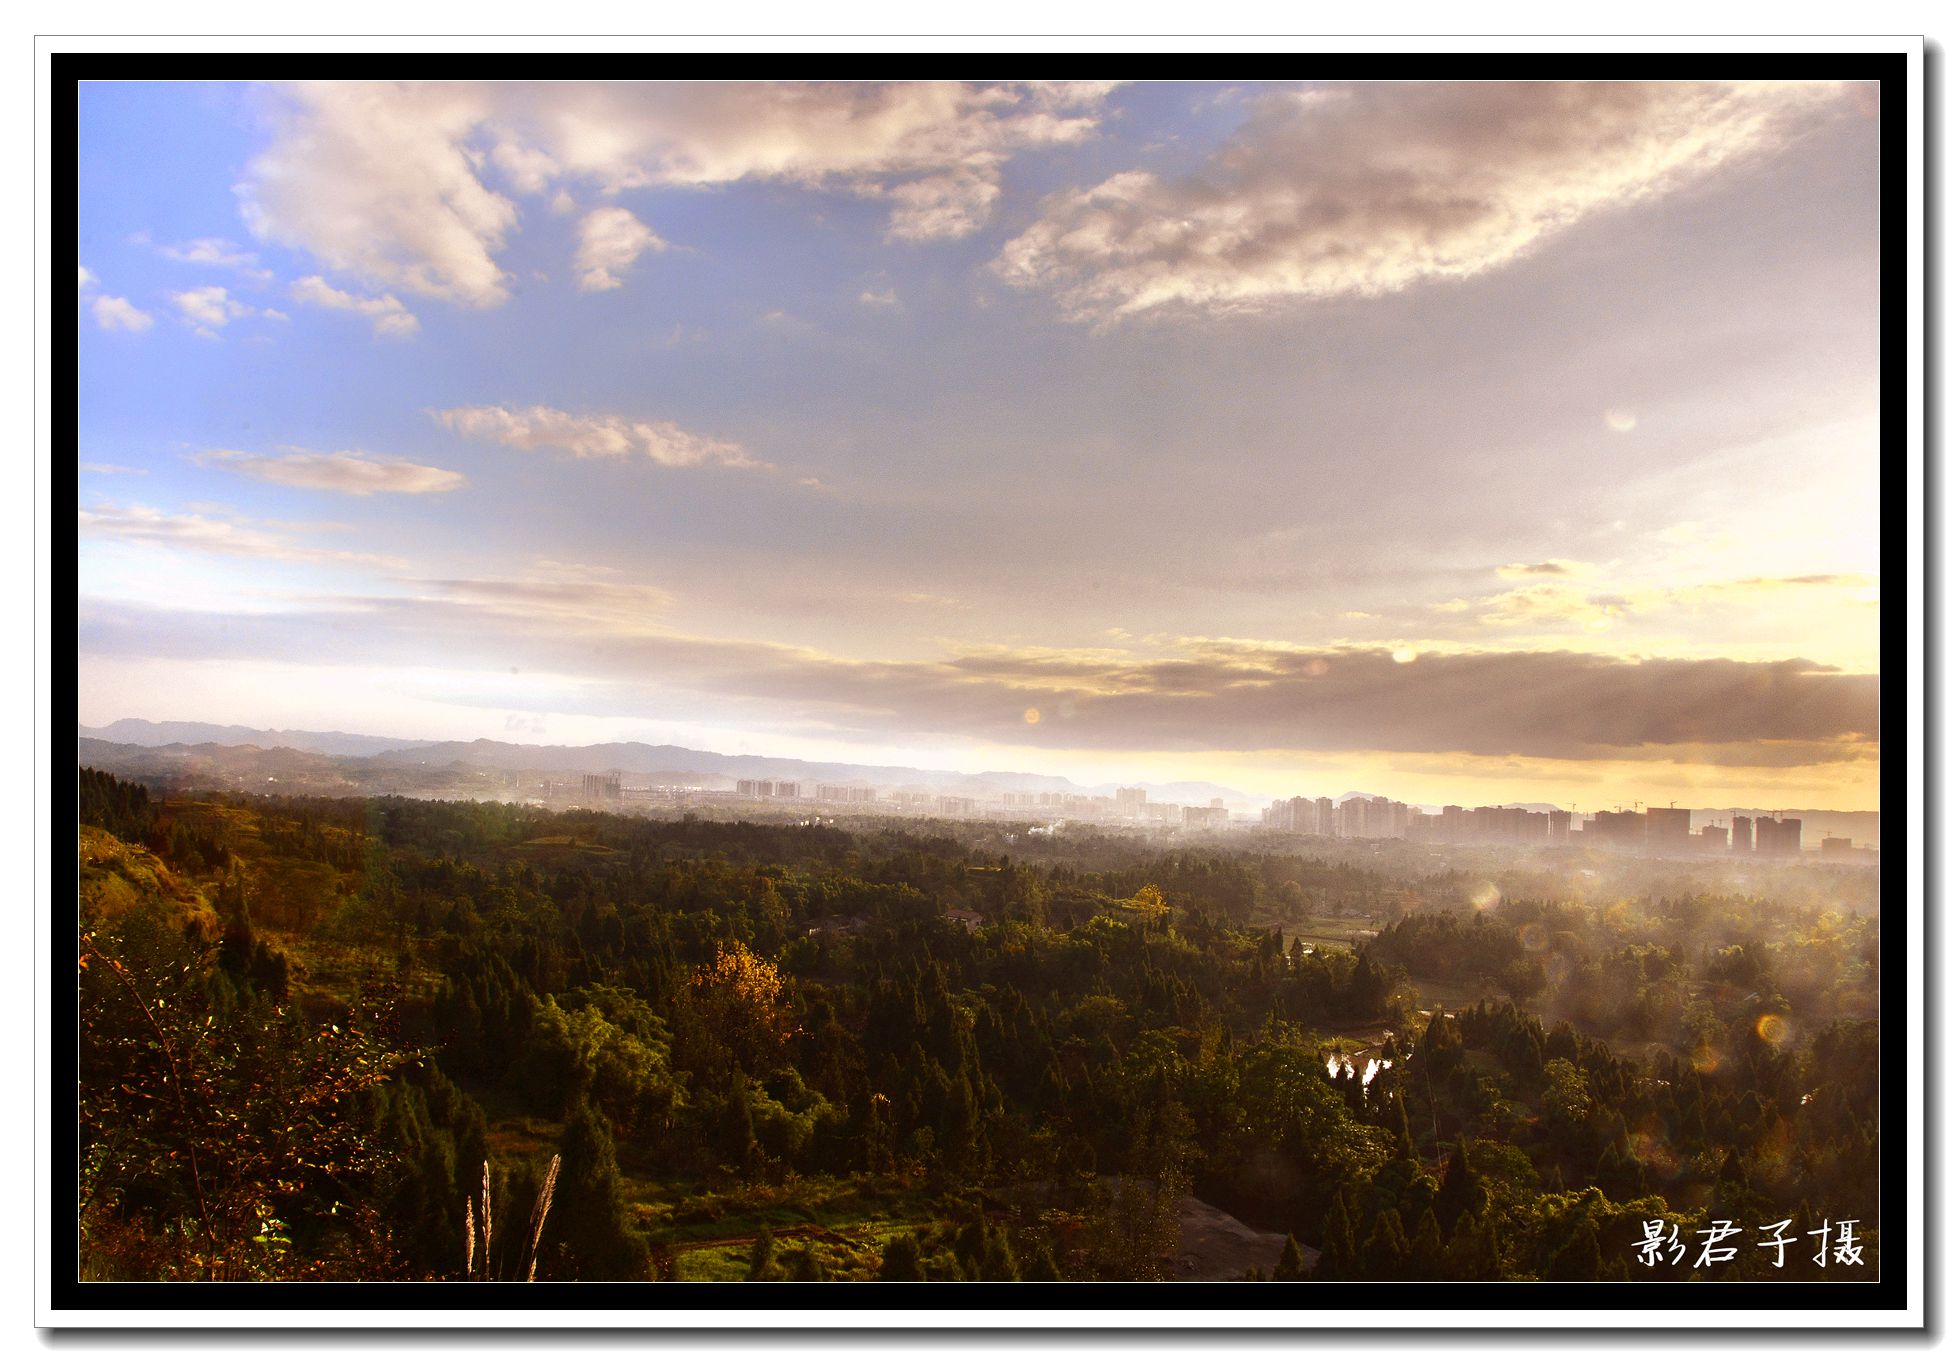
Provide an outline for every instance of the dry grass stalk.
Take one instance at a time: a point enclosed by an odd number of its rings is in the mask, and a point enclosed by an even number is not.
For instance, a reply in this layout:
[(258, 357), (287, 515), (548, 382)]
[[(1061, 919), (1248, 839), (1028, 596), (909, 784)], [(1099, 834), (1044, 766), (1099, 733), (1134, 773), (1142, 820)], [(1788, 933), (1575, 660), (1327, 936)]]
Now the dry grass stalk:
[(489, 1161), (485, 1160), (483, 1167), (482, 1208), (482, 1238), (485, 1279), (493, 1277), (494, 1270), (490, 1254), (492, 1228), (491, 1221), (491, 1182)]
[(536, 1264), (543, 1227), (550, 1208), (556, 1182), (561, 1165), (561, 1155), (554, 1155), (532, 1212), (528, 1271), (526, 1281), (535, 1281)]

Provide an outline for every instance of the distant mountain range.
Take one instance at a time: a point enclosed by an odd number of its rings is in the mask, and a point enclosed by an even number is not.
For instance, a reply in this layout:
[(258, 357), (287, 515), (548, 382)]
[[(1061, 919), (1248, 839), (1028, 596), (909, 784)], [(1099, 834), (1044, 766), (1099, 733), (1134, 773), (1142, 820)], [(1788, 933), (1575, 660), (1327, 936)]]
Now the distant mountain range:
[[(80, 761), (125, 775), (180, 784), (190, 780), (228, 784), (301, 783), (308, 789), (337, 786), (351, 793), (376, 789), (453, 789), (508, 773), (555, 777), (614, 771), (643, 782), (731, 790), (740, 778), (912, 788), (972, 796), (1047, 792), (1113, 795), (1119, 783), (1085, 786), (1064, 777), (1022, 772), (987, 771), (978, 773), (718, 753), (675, 746), (629, 742), (578, 746), (523, 744), (481, 739), (466, 742), (405, 740), (334, 732), (252, 729), (236, 726), (127, 719), (78, 730)], [(1259, 803), (1244, 792), (1211, 782), (1140, 783), (1154, 802), (1205, 803), (1216, 797), (1241, 808)]]
[(386, 752), (429, 746), (428, 742), (345, 733), (337, 731), (261, 730), (241, 726), (182, 721), (159, 722), (139, 719), (120, 719), (103, 727), (78, 726), (78, 736), (114, 743), (148, 747), (207, 744), (248, 745), (264, 748), (283, 748), (339, 756), (372, 756)]

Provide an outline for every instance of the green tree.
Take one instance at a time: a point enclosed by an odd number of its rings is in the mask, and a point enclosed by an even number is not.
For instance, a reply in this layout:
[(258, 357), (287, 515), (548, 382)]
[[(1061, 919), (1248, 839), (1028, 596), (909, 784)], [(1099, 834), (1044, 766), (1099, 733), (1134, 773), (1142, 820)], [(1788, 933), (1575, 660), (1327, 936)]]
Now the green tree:
[(1295, 1235), (1288, 1234), (1273, 1274), (1273, 1281), (1302, 1281), (1306, 1276), (1302, 1249)]
[(877, 1277), (881, 1281), (920, 1281), (923, 1277), (918, 1240), (911, 1232), (902, 1232), (885, 1242)]
[(644, 1239), (633, 1229), (625, 1202), (609, 1122), (588, 1100), (580, 1100), (572, 1110), (562, 1139), (562, 1169), (558, 1180), (548, 1234), (557, 1247), (550, 1259), (550, 1277), (591, 1281), (644, 1281), (650, 1259)]
[(765, 1227), (758, 1232), (751, 1245), (749, 1255), (749, 1263), (746, 1275), (746, 1281), (768, 1281), (780, 1279), (781, 1271), (775, 1257), (775, 1240), (771, 1230)]

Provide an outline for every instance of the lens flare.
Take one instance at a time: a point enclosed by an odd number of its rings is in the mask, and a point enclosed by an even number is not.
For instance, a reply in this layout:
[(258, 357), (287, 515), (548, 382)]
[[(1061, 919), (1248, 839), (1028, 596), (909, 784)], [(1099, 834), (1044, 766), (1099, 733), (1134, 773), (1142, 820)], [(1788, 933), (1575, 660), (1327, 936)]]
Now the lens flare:
[(1028, 707), (1023, 714), (1024, 721), (1029, 725), (1037, 725), (1041, 719), (1041, 711), (1035, 707)]

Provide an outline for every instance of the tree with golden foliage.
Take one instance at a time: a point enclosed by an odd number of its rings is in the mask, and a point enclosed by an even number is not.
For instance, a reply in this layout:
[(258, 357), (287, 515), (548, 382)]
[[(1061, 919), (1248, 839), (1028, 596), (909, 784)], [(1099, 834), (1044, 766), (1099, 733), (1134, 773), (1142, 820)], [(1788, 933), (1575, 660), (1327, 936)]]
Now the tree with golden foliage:
[(797, 1033), (787, 986), (775, 964), (754, 954), (743, 942), (720, 943), (714, 963), (696, 970), (690, 980), (690, 992), (701, 1020), (730, 1048), (738, 1062), (751, 1073), (759, 1073), (780, 1058), (783, 1046)]

